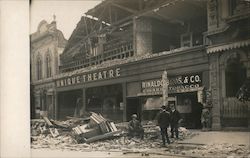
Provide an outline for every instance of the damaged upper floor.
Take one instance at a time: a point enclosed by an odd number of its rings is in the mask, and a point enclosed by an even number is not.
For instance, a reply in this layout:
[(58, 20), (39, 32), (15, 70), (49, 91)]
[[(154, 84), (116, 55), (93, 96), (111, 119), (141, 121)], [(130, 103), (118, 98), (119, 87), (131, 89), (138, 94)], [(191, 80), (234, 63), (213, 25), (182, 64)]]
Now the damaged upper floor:
[[(243, 30), (237, 33), (235, 26), (238, 27), (238, 21), (240, 17), (243, 21), (249, 19), (249, 2), (241, 0), (234, 1), (230, 0), (223, 1), (203, 0), (105, 0), (93, 8), (87, 11), (78, 23), (69, 40), (64, 51), (60, 56), (61, 63), (60, 68), (60, 72), (67, 72), (111, 61), (111, 60), (128, 58), (135, 56), (142, 56), (146, 54), (153, 54), (165, 51), (169, 51), (181, 48), (190, 48), (203, 45), (205, 46), (213, 43), (220, 43), (220, 38), (214, 39), (213, 35), (224, 31), (229, 33), (225, 36), (232, 36), (229, 34), (240, 37), (248, 38), (249, 35), (241, 33), (249, 30), (246, 23)], [(221, 39), (225, 40), (224, 35)], [(245, 19), (241, 16), (244, 15)]]

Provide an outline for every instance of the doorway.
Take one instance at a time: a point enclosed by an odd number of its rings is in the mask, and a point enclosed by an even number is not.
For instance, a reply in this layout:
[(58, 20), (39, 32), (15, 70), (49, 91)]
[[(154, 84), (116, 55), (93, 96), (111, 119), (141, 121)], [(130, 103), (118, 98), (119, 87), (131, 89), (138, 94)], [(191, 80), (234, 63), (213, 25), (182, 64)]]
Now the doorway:
[(127, 121), (131, 120), (131, 115), (133, 114), (137, 114), (139, 120), (141, 120), (141, 107), (140, 102), (138, 97), (130, 97), (132, 98), (127, 98), (127, 102), (126, 111), (127, 111), (126, 116)]

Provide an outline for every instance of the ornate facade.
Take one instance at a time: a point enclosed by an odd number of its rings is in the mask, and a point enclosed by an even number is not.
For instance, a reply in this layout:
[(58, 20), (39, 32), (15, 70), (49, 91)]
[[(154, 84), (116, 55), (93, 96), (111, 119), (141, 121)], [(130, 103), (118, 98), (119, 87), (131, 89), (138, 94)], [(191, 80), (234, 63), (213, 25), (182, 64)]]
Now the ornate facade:
[[(162, 95), (163, 84), (161, 78), (163, 72), (167, 71), (169, 81), (168, 90), (168, 104), (174, 104), (181, 113), (185, 121), (185, 127), (200, 128), (200, 118), (202, 106), (208, 106), (211, 112), (212, 129), (217, 130), (227, 127), (250, 127), (250, 103), (239, 101), (237, 95), (240, 87), (250, 79), (250, 54), (249, 50), (250, 40), (249, 28), (250, 12), (250, 2), (242, 0), (209, 0), (205, 1), (181, 0), (146, 0), (105, 0), (95, 7), (86, 12), (77, 25), (60, 57), (59, 73), (47, 84), (54, 84), (54, 114), (56, 119), (63, 119), (67, 116), (73, 116), (77, 112), (80, 117), (87, 111), (93, 111), (101, 113), (107, 117), (116, 121), (128, 121), (132, 113), (137, 113), (141, 120), (153, 120), (163, 101)], [(45, 81), (41, 82), (39, 79), (49, 75), (48, 71), (42, 71), (43, 67), (49, 67), (48, 64), (43, 64), (38, 55), (35, 60), (37, 65), (32, 77), (36, 87), (45, 86)], [(38, 94), (43, 94), (41, 90)]]
[(52, 21), (49, 25), (44, 19), (38, 26), (37, 31), (30, 36), (31, 42), (31, 52), (30, 56), (31, 72), (31, 103), (32, 117), (34, 118), (40, 116), (40, 113), (44, 113), (49, 115), (51, 118), (54, 114), (54, 105), (55, 100), (54, 96), (55, 90), (54, 91), (55, 86), (53, 81), (53, 77), (59, 73), (59, 67), (60, 63), (59, 56), (63, 51), (66, 44), (66, 40), (63, 35), (61, 31), (57, 29), (56, 25), (56, 21)]
[(212, 98), (213, 106), (212, 111), (213, 117), (213, 129), (220, 129), (223, 127), (237, 127), (239, 126), (250, 127), (249, 115), (250, 107), (249, 109), (250, 103), (239, 101), (236, 97), (237, 93), (242, 85), (250, 79), (250, 50), (249, 52), (250, 44), (250, 26), (249, 22), (250, 18), (250, 1), (235, 0), (210, 0), (208, 3), (208, 23), (209, 21), (208, 29), (206, 33), (209, 40), (209, 44), (207, 47), (207, 53), (209, 57), (210, 81), (210, 87), (212, 94)]

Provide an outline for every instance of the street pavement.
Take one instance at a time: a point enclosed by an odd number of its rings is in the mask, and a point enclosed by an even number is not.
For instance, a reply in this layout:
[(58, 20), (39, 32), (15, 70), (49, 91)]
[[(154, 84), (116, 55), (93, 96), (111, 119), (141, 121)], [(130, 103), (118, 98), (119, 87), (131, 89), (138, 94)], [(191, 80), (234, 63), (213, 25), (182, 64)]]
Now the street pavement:
[(245, 132), (227, 131), (209, 131), (203, 132), (196, 130), (191, 131), (194, 133), (198, 133), (196, 136), (189, 139), (186, 139), (182, 141), (180, 141), (180, 143), (195, 144), (202, 144), (206, 145), (217, 144), (226, 144), (224, 143), (230, 144), (234, 144), (250, 146), (250, 132)]
[[(74, 151), (70, 150), (57, 150), (59, 149), (54, 150), (46, 148), (47, 149), (31, 149), (31, 157), (38, 158), (57, 158), (61, 157), (70, 158), (80, 158), (78, 157), (87, 158), (119, 158), (128, 157), (139, 158), (148, 157), (146, 158), (155, 157), (160, 158), (162, 157), (167, 158), (174, 157), (178, 158), (179, 157), (195, 157), (199, 158), (204, 157), (216, 157), (222, 157), (212, 154), (219, 154), (215, 151), (219, 147), (222, 151), (227, 148), (231, 147), (233, 150), (226, 150), (230, 151), (230, 155), (235, 155), (236, 158), (239, 151), (241, 155), (245, 153), (247, 158), (250, 158), (250, 133), (248, 132), (212, 131), (202, 132), (198, 130), (192, 130), (192, 132), (198, 134), (191, 138), (183, 140), (179, 140), (170, 145), (168, 148), (177, 148), (178, 145), (192, 145), (197, 146), (206, 145), (205, 150), (211, 150), (206, 148), (207, 147), (212, 148), (216, 146), (215, 148), (208, 152), (204, 154), (204, 150), (197, 150), (190, 153), (184, 153), (185, 148), (180, 148), (184, 151), (180, 150), (176, 155), (167, 151), (167, 148), (153, 148), (148, 150), (134, 151), (133, 150), (128, 152), (120, 151), (98, 151), (98, 149), (95, 150), (97, 151), (89, 150)], [(235, 151), (231, 145), (239, 145)], [(239, 146), (245, 146), (243, 151), (239, 147)], [(228, 146), (222, 145), (221, 146), (218, 144), (229, 144)], [(210, 156), (206, 155), (210, 152)], [(224, 156), (228, 154), (224, 153)], [(203, 154), (200, 153), (203, 152)]]

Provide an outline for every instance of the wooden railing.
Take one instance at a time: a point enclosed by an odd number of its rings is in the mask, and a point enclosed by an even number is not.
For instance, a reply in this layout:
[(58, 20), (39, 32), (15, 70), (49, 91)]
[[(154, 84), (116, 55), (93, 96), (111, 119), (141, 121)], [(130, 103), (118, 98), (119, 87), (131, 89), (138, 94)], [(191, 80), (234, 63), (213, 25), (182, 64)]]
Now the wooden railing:
[(223, 117), (226, 118), (247, 118), (248, 116), (248, 106), (249, 102), (242, 102), (238, 100), (238, 99), (234, 97), (229, 97), (231, 98), (225, 98), (223, 99), (223, 103), (221, 107), (221, 112)]

